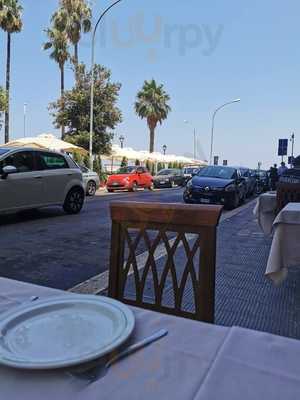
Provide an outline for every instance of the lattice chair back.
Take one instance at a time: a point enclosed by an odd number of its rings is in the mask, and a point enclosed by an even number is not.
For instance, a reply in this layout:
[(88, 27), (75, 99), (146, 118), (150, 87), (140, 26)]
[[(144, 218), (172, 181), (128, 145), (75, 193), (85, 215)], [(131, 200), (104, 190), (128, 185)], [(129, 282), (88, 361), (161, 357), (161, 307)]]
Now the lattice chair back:
[(113, 202), (111, 206), (112, 229), (111, 244), (111, 254), (109, 284), (109, 296), (128, 304), (156, 311), (213, 323), (214, 319), (216, 245), (216, 230), (222, 210), (222, 206), (121, 202)]
[(277, 212), (280, 212), (288, 203), (293, 202), (300, 202), (300, 183), (287, 183), (279, 182), (277, 186)]

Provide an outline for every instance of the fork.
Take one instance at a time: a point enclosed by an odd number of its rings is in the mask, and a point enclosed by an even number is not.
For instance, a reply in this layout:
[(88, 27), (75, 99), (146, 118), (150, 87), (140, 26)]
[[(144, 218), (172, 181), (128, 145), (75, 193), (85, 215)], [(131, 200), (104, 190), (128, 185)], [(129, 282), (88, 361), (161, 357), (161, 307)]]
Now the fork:
[(105, 363), (103, 361), (99, 360), (96, 365), (85, 370), (74, 370), (67, 373), (72, 376), (80, 379), (89, 381), (90, 384), (105, 376), (109, 368), (118, 361), (135, 352), (142, 348), (147, 346), (165, 336), (169, 333), (166, 329), (161, 329), (152, 335), (130, 346), (126, 349), (122, 351), (118, 354)]

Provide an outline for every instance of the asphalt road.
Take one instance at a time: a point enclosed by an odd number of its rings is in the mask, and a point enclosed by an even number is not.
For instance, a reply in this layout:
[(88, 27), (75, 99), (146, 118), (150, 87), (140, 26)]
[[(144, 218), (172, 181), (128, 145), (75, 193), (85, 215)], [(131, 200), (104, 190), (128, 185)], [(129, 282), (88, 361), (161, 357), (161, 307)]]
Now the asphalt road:
[(163, 202), (182, 202), (182, 189), (175, 188), (151, 192), (147, 191), (140, 191), (136, 193), (120, 193), (109, 195), (102, 195), (92, 198), (88, 198), (82, 211), (79, 215), (71, 216), (64, 214), (60, 208), (50, 208), (32, 212), (0, 217), (0, 276), (66, 290), (108, 269), (110, 249), (110, 226), (109, 205), (112, 200), (125, 200)]
[(110, 247), (110, 224), (109, 203), (114, 200), (125, 200), (159, 202), (183, 202), (182, 197), (183, 189), (177, 188), (154, 191), (140, 191), (133, 193), (102, 194), (87, 199), (81, 214), (73, 216), (67, 215), (59, 208), (50, 208), (37, 211), (4, 216), (0, 216), (0, 276), (65, 290), (69, 289), (86, 280), (107, 270), (109, 265)]

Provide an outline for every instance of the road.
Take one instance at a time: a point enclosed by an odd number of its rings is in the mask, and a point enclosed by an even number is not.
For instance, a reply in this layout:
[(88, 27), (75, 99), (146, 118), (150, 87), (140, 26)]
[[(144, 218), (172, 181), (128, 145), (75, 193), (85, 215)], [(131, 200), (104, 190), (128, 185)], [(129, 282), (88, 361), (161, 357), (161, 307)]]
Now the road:
[[(65, 214), (61, 208), (51, 208), (32, 212), (0, 217), (0, 276), (65, 290), (69, 289), (107, 270), (109, 265), (110, 247), (110, 221), (109, 206), (111, 201), (116, 200), (148, 201), (153, 202), (182, 202), (182, 188), (176, 188), (153, 191), (140, 191), (134, 193), (101, 194), (92, 198), (88, 198), (81, 213), (74, 216)], [(224, 210), (224, 214), (229, 212)]]
[(121, 193), (109, 195), (100, 195), (93, 198), (87, 198), (84, 208), (79, 215), (72, 216), (64, 214), (60, 208), (45, 209), (33, 212), (6, 216), (0, 218), (0, 276), (65, 290), (108, 269), (110, 249), (110, 226), (109, 205), (112, 200), (124, 200), (162, 202), (182, 202), (182, 189), (175, 188), (152, 192), (146, 191), (140, 191), (136, 193)]

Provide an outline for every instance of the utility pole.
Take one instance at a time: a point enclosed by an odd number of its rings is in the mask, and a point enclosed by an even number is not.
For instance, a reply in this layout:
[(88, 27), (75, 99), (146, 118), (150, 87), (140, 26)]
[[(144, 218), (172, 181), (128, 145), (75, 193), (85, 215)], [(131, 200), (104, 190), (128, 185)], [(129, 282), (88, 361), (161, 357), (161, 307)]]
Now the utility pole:
[(23, 135), (25, 139), (26, 136), (26, 117), (27, 107), (27, 103), (24, 103), (23, 116)]
[(194, 160), (196, 160), (197, 145), (196, 140), (196, 130), (194, 127)]
[(296, 134), (292, 133), (291, 137), (290, 141), (291, 140), (292, 145), (291, 160), (291, 166), (293, 166), (294, 153), (294, 149), (295, 135)]

